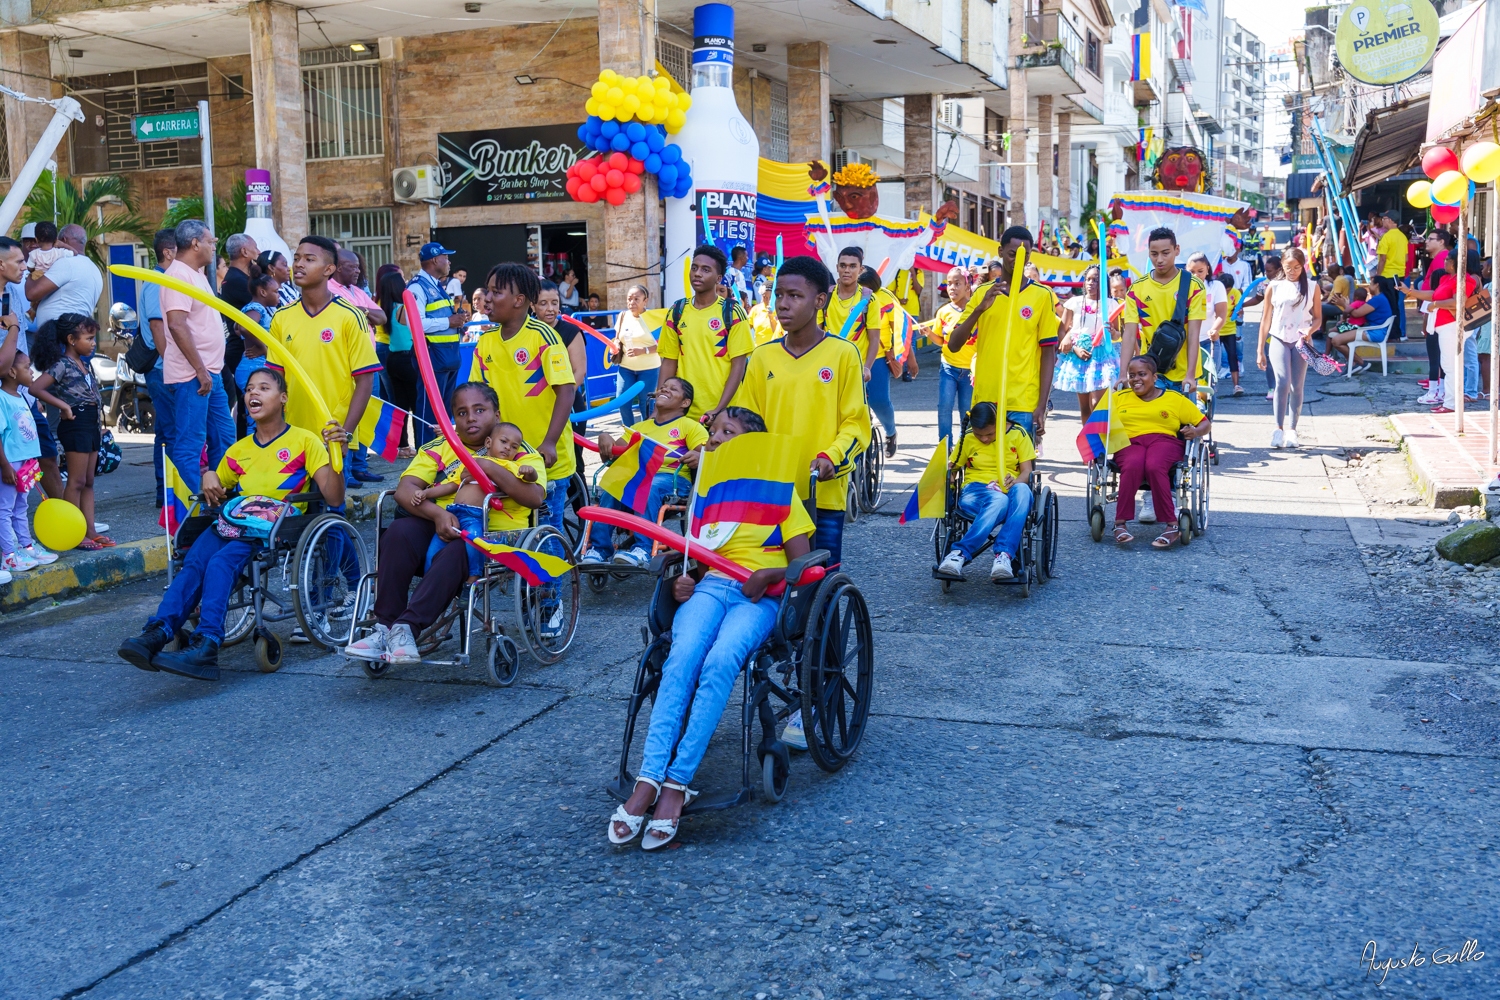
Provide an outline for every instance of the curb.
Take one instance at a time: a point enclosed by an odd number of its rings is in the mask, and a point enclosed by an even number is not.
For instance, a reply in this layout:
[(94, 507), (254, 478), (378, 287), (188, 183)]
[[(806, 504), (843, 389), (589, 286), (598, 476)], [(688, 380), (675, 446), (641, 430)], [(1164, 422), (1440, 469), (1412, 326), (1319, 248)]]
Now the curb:
[(1425, 414), (1402, 413), (1392, 415), (1389, 419), (1401, 441), (1402, 448), (1425, 501), (1435, 509), (1451, 509), (1482, 504), (1481, 488), (1486, 480), (1485, 471), (1454, 443), (1445, 431)]
[[(15, 575), (10, 584), (0, 585), (0, 614), (14, 612), (43, 601), (58, 601), (66, 598), (99, 591), (164, 573), (167, 567), (167, 547), (165, 536), (157, 535), (150, 538), (120, 543), (115, 548), (85, 552), (78, 550), (63, 554), (57, 562)], [(347, 499), (346, 516), (355, 522), (373, 519), (380, 490), (350, 493)]]

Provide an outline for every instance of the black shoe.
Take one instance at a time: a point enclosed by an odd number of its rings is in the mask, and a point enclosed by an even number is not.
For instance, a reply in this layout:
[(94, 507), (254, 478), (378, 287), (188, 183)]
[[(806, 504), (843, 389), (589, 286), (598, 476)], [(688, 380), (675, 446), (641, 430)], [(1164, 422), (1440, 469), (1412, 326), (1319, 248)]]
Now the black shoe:
[(122, 642), (117, 651), (118, 655), (133, 665), (145, 671), (155, 672), (159, 669), (151, 662), (171, 640), (171, 636), (159, 624), (149, 623), (138, 636), (128, 638)]
[(886, 458), (891, 458), (895, 456), (897, 448), (897, 435), (893, 433), (886, 438), (884, 450)]
[(914, 376), (909, 372), (903, 372), (901, 376), (901, 382), (910, 382), (914, 381)]
[(220, 644), (217, 640), (198, 634), (188, 649), (172, 653), (158, 653), (151, 661), (155, 668), (189, 678), (212, 681), (219, 679), (217, 659)]
[(381, 482), (386, 478), (368, 469), (362, 470), (354, 470), (353, 474), (356, 479), (368, 483)]

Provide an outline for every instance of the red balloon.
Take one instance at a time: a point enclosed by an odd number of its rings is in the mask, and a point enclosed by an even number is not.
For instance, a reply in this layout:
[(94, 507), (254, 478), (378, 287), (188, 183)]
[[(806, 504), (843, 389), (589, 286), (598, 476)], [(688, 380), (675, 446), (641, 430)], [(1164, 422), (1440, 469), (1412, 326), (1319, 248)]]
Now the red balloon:
[(1434, 221), (1441, 224), (1448, 224), (1454, 222), (1459, 218), (1460, 210), (1459, 206), (1447, 206), (1433, 203), (1430, 210)]
[(584, 183), (581, 179), (575, 176), (570, 176), (566, 183), (566, 191), (571, 198), (577, 199), (579, 190)]
[(645, 170), (645, 165), (643, 161), (631, 158), (627, 168), (629, 173), (637, 175), (643, 174)]
[(584, 184), (579, 188), (578, 200), (585, 203), (594, 203), (598, 201), (600, 197), (599, 192), (590, 184)]
[(621, 171), (617, 169), (610, 169), (605, 176), (607, 186), (612, 189), (619, 188), (623, 185), (625, 174)]
[(1445, 147), (1436, 146), (1429, 149), (1422, 157), (1422, 169), (1429, 179), (1435, 179), (1441, 174), (1447, 171), (1461, 171), (1460, 163), (1457, 156), (1450, 150)]
[(630, 158), (625, 152), (616, 151), (611, 153), (607, 159), (607, 163), (609, 168), (616, 170), (624, 171), (628, 166)]
[(628, 193), (634, 193), (641, 188), (641, 179), (639, 175), (632, 173), (625, 173), (623, 180), (622, 189)]
[(597, 160), (591, 158), (579, 161), (575, 165), (577, 169), (577, 174), (583, 181), (590, 181), (597, 171), (598, 164)]
[(616, 206), (622, 205), (626, 199), (626, 195), (622, 188), (611, 188), (605, 192), (604, 198), (609, 205)]
[(606, 176), (600, 173), (595, 173), (593, 177), (589, 180), (589, 184), (594, 191), (602, 194), (608, 187)]

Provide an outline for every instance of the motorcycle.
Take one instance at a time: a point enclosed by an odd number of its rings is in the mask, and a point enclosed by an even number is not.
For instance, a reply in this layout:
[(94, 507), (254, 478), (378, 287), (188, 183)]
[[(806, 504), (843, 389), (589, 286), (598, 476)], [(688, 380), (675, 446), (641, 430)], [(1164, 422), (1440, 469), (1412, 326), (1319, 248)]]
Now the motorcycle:
[(154, 430), (154, 409), (144, 373), (134, 372), (125, 359), (133, 338), (139, 334), (137, 313), (126, 304), (117, 302), (109, 310), (109, 333), (124, 346), (115, 360), (97, 353), (90, 359), (100, 391), (104, 425), (124, 432), (149, 433)]

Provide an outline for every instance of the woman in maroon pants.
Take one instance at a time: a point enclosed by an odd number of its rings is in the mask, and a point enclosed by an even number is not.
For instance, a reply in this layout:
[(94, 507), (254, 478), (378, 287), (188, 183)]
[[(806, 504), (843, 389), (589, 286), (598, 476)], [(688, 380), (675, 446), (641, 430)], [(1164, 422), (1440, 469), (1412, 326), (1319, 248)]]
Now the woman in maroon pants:
[(1170, 480), (1170, 467), (1184, 457), (1186, 439), (1207, 435), (1211, 424), (1190, 399), (1179, 392), (1158, 387), (1156, 362), (1149, 355), (1132, 358), (1128, 368), (1129, 391), (1115, 391), (1112, 395), (1113, 411), (1110, 418), (1123, 427), (1132, 442), (1113, 456), (1120, 470), (1114, 538), (1122, 546), (1134, 540), (1126, 527), (1136, 514), (1136, 494), (1144, 484), (1149, 486), (1157, 522), (1168, 527), (1151, 543), (1154, 548), (1165, 549), (1180, 539)]

